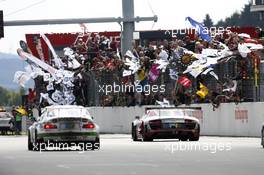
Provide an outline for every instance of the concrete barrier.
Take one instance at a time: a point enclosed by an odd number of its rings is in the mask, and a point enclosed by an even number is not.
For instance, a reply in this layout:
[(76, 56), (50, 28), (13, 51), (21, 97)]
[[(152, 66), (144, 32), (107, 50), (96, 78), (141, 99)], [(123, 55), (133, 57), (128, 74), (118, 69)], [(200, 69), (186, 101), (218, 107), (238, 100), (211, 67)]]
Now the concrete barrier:
[[(201, 104), (202, 109), (203, 113), (203, 118), (201, 122), (201, 134), (204, 135), (230, 136), (240, 136), (259, 137), (261, 134), (261, 127), (264, 120), (264, 103), (260, 102), (261, 103), (257, 103), (241, 103), (237, 105), (233, 103), (225, 103), (221, 104), (219, 108), (214, 111), (210, 104)], [(198, 105), (193, 105), (196, 106)]]
[(100, 129), (101, 133), (130, 133), (131, 131), (131, 124), (137, 115), (140, 116), (144, 113), (144, 108), (142, 107), (92, 107), (94, 108), (89, 108), (89, 111), (94, 118), (96, 123), (100, 126)]
[[(201, 135), (224, 136), (235, 136), (256, 137), (260, 137), (261, 133), (261, 127), (264, 120), (264, 102), (254, 102), (250, 103), (241, 103), (237, 105), (233, 103), (222, 103), (214, 112), (211, 104), (195, 104), (190, 106), (195, 107), (202, 107), (202, 113), (198, 113), (195, 117), (199, 118), (201, 125)], [(96, 123), (100, 126), (101, 133), (106, 133), (127, 134), (131, 132), (131, 124), (135, 117), (136, 116), (141, 116), (144, 112), (146, 106), (142, 107), (92, 107), (88, 108), (89, 111), (94, 118)], [(22, 125), (23, 127), (23, 132), (28, 127), (26, 123), (27, 120), (23, 119)], [(37, 116), (37, 112), (36, 114), (33, 116)]]
[[(262, 102), (256, 103), (241, 103), (237, 105), (233, 103), (222, 103), (214, 112), (211, 104), (195, 104), (191, 106), (195, 107), (199, 106), (202, 107), (202, 114), (196, 117), (200, 119), (201, 125), (201, 135), (229, 136), (240, 136), (259, 137), (261, 133), (260, 133), (262, 124), (264, 121), (264, 103)], [(93, 107), (89, 109), (96, 122), (100, 127), (101, 133), (131, 133), (131, 123), (137, 115), (141, 116), (144, 112), (145, 107)]]

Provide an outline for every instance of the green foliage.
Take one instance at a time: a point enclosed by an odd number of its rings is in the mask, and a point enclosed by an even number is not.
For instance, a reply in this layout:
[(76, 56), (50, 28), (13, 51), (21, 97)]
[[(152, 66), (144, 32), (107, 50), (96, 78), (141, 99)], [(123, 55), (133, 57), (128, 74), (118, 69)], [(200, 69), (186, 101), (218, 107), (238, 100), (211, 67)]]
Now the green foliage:
[(25, 91), (22, 87), (19, 92), (11, 91), (13, 90), (8, 90), (0, 86), (0, 106), (8, 106), (17, 105), (21, 105), (21, 101), (22, 97), (21, 99), (22, 95), (26, 92)]
[(213, 22), (209, 14), (206, 14), (205, 18), (203, 22), (204, 25), (208, 28), (212, 27), (213, 26)]
[(235, 26), (244, 27), (259, 27), (263, 28), (264, 26), (263, 20), (262, 22), (259, 17), (259, 13), (257, 12), (250, 12), (250, 4), (246, 4), (241, 12), (237, 12), (237, 11), (233, 13), (230, 17), (228, 17), (224, 20), (220, 20), (217, 24), (217, 26), (226, 27), (231, 27)]

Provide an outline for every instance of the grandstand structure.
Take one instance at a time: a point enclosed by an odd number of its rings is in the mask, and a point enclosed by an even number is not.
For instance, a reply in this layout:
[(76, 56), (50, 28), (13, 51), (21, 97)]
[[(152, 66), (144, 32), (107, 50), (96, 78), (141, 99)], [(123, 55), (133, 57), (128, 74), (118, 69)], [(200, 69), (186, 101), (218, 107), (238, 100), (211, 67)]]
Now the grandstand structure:
[(259, 14), (260, 20), (264, 20), (264, 0), (252, 0), (251, 10), (250, 8), (251, 12), (259, 12)]

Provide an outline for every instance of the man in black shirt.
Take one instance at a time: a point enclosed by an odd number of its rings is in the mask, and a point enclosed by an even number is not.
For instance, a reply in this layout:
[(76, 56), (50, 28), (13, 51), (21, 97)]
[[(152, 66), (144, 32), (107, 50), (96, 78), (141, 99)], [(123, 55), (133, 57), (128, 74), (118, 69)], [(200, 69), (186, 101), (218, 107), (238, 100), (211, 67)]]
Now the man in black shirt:
[(195, 51), (195, 43), (193, 40), (192, 42), (189, 36), (186, 36), (184, 39), (185, 44), (185, 48), (193, 52)]

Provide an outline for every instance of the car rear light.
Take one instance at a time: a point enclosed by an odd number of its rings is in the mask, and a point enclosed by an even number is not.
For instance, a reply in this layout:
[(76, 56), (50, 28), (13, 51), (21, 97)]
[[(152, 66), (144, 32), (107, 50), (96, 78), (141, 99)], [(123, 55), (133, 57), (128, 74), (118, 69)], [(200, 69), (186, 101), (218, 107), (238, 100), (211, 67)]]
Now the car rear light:
[(53, 124), (44, 124), (44, 129), (57, 129), (57, 126)]
[(89, 124), (85, 124), (84, 123), (83, 128), (89, 129), (91, 129), (95, 128), (95, 125), (92, 123), (87, 123)]

